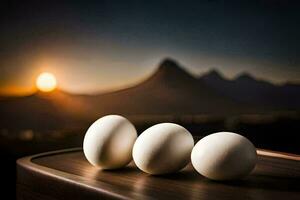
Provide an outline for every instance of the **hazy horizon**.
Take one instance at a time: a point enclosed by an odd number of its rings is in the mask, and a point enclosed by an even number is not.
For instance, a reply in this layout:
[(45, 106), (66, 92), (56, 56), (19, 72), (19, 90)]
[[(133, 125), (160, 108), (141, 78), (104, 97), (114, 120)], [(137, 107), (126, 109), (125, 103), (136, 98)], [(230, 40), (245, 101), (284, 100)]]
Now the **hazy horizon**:
[(260, 79), (264, 79), (279, 84), (286, 82), (300, 82), (300, 60), (298, 54), (300, 47), (299, 35), (300, 5), (297, 1), (285, 1), (281, 0), (273, 1), (262, 0), (252, 1), (187, 1), (175, 4), (171, 1), (166, 0), (143, 3), (136, 1), (103, 1), (93, 2), (79, 2), (71, 3), (66, 1), (54, 2), (50, 1), (40, 2), (33, 1), (21, 2), (8, 1), (3, 3), (1, 8), (0, 57), (0, 94), (27, 94), (33, 92), (35, 79), (42, 72), (47, 71), (53, 73), (57, 78), (60, 88), (73, 93), (96, 93), (118, 88), (122, 88), (140, 81), (149, 76), (163, 58), (172, 57), (194, 74), (200, 74), (214, 68), (220, 71), (228, 78), (232, 78), (245, 71)]
[[(158, 69), (163, 61), (167, 59), (171, 59), (175, 61), (178, 65), (178, 67), (182, 68), (192, 76), (196, 78), (199, 78), (214, 71), (215, 72), (217, 72), (220, 76), (226, 80), (230, 81), (234, 80), (243, 75), (248, 75), (258, 81), (265, 81), (275, 85), (282, 85), (291, 83), (294, 84), (299, 84), (299, 82), (294, 82), (286, 81), (279, 83), (274, 82), (270, 80), (264, 78), (258, 77), (247, 71), (242, 71), (238, 73), (237, 73), (233, 76), (228, 76), (222, 72), (223, 71), (217, 68), (210, 68), (202, 72), (198, 73), (194, 71), (190, 68), (181, 64), (178, 60), (168, 57), (163, 58), (165, 59), (160, 60), (160, 62), (149, 72), (147, 72), (138, 77), (133, 78), (132, 80), (126, 81), (126, 80), (119, 85), (105, 87), (103, 88), (99, 87), (99, 88), (93, 91), (80, 91), (78, 92), (66, 89), (60, 86), (60, 82), (58, 79), (58, 85), (56, 89), (57, 90), (66, 92), (71, 94), (78, 95), (96, 95), (109, 92), (117, 91), (123, 89), (129, 88), (143, 82), (153, 75)], [(21, 93), (23, 92), (13, 93), (6, 93), (0, 90), (0, 96), (4, 96), (2, 97), (9, 96), (17, 96), (15, 97), (22, 96), (27, 96), (39, 92), (39, 88), (36, 88), (35, 81), (35, 79), (32, 84), (32, 89), (27, 92)]]

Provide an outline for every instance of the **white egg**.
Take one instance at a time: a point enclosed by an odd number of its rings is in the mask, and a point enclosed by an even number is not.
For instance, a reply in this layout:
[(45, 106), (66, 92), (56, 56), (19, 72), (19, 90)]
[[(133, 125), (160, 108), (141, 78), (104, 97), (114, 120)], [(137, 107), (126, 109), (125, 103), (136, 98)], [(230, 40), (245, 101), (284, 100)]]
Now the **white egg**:
[(161, 174), (172, 173), (178, 171), (187, 165), (190, 161), (190, 156), (192, 149), (194, 145), (194, 141), (192, 136), (186, 129), (179, 125), (171, 123), (162, 123), (153, 126), (144, 131), (138, 138), (135, 143), (133, 149), (133, 157), (134, 161), (138, 168), (147, 173), (155, 175)]
[(132, 149), (135, 141), (137, 137), (137, 133), (135, 128), (130, 121), (123, 117), (118, 115), (108, 115), (99, 119), (92, 124), (87, 131), (84, 138), (83, 147), (84, 154), (88, 161), (93, 165), (98, 167), (102, 169), (114, 169), (126, 166), (132, 159)]
[(246, 138), (238, 134), (233, 133), (229, 132), (219, 132), (207, 136), (200, 140), (195, 146), (192, 151), (191, 158), (192, 164), (195, 169), (201, 174), (206, 177), (210, 179), (217, 180), (231, 180), (238, 179), (242, 178), (247, 175), (252, 171), (255, 166), (257, 159), (257, 155), (256, 150), (253, 144)]

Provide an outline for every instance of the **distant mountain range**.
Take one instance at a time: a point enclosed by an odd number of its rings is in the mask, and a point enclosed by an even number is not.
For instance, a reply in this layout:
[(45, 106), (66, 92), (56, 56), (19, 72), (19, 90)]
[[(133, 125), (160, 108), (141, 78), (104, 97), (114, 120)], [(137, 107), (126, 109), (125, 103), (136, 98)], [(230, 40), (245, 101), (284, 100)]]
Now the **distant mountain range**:
[(117, 91), (98, 95), (74, 95), (59, 90), (49, 93), (39, 93), (24, 97), (19, 97), (1, 98), (0, 103), (1, 118), (0, 118), (1, 128), (33, 128), (40, 129), (64, 127), (71, 123), (73, 127), (78, 122), (93, 120), (100, 116), (107, 114), (140, 115), (194, 115), (198, 114), (227, 115), (246, 113), (257, 113), (274, 111), (291, 110), (295, 111), (300, 109), (300, 85), (287, 84), (280, 86), (275, 85), (266, 81), (256, 79), (249, 74), (243, 74), (233, 80), (227, 80), (215, 70), (213, 70), (201, 76), (197, 77), (190, 74), (174, 60), (170, 59), (165, 59), (160, 64), (154, 73), (148, 78), (135, 86)]
[(223, 77), (220, 73), (215, 70), (213, 70), (198, 78), (202, 82), (203, 82), (212, 89), (229, 98), (240, 103), (256, 107), (257, 108), (262, 111), (275, 110), (298, 110), (300, 107), (300, 85), (294, 84), (286, 84), (278, 86), (266, 81), (262, 80), (258, 80), (254, 78), (251, 74), (245, 73), (242, 74), (233, 80), (228, 80)]

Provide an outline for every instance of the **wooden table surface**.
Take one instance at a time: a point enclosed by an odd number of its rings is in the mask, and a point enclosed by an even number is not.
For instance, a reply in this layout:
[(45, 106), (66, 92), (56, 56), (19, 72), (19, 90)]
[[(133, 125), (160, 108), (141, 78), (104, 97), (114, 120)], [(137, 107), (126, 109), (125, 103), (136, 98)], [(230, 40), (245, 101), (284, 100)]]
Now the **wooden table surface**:
[(300, 157), (297, 155), (286, 154), (262, 150), (258, 150), (259, 158), (258, 163), (254, 171), (244, 180), (232, 182), (219, 182), (211, 181), (200, 175), (189, 165), (179, 173), (162, 176), (152, 176), (140, 171), (131, 163), (124, 169), (109, 171), (102, 171), (95, 168), (88, 163), (83, 154), (82, 149), (71, 149), (46, 153), (23, 158), (17, 161), (17, 199), (28, 199), (32, 200), (37, 199), (51, 200), (56, 199), (84, 199), (84, 200), (97, 199), (201, 199), (209, 200), (214, 199), (260, 199), (264, 200), (271, 199), (286, 199), (290, 200), (295, 199), (300, 200)]

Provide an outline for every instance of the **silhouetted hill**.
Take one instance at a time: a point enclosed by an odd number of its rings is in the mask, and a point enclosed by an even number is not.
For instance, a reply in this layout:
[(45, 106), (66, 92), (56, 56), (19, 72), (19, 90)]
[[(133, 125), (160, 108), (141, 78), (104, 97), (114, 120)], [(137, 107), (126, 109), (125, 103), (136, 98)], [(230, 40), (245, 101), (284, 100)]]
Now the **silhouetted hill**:
[(197, 79), (184, 70), (181, 66), (171, 59), (165, 59), (159, 66), (152, 76), (135, 86), (130, 88), (115, 92), (96, 96), (93, 104), (99, 105), (99, 112), (111, 113), (140, 114), (170, 114), (174, 115), (207, 113), (222, 114), (231, 112), (237, 108), (238, 106), (228, 99), (220, 95), (205, 85), (200, 83)]
[[(208, 72), (204, 74), (200, 77), (198, 79), (201, 84), (204, 82), (207, 86), (214, 90), (219, 88), (220, 87), (225, 86), (223, 87), (228, 87), (228, 84), (230, 84), (230, 81), (224, 78), (224, 76), (218, 71), (214, 69), (213, 69)], [(215, 90), (219, 92), (221, 91), (217, 90)], [(220, 93), (223, 95), (223, 92)]]
[(226, 81), (221, 73), (215, 69), (210, 70), (209, 72), (205, 73), (201, 76), (201, 79), (205, 81), (217, 82)]
[(59, 90), (49, 93), (38, 92), (32, 95), (21, 97), (1, 98), (0, 103), (1, 118), (0, 118), (1, 128), (10, 128), (21, 129), (32, 128), (40, 130), (47, 129), (53, 129), (74, 127), (91, 121), (103, 115), (110, 114), (137, 115), (169, 115), (174, 116), (208, 114), (208, 115), (229, 116), (235, 114), (268, 112), (276, 110), (299, 110), (300, 102), (299, 94), (300, 89), (299, 85), (293, 84), (288, 84), (281, 86), (277, 86), (265, 81), (256, 79), (249, 74), (242, 74), (233, 80), (226, 80), (218, 71), (213, 70), (200, 77), (195, 77), (189, 73), (175, 61), (169, 58), (162, 61), (152, 75), (145, 80), (132, 87), (108, 93), (96, 95), (75, 95)]
[(207, 86), (225, 96), (243, 104), (246, 104), (250, 106), (253, 106), (260, 111), (275, 110), (300, 110), (300, 85), (294, 84), (286, 84), (281, 86), (275, 85), (267, 81), (263, 80), (259, 80), (255, 78), (249, 73), (243, 73), (238, 76), (232, 80), (224, 79), (217, 71), (213, 70), (209, 72), (198, 78), (199, 80), (204, 82)]
[(38, 92), (34, 94), (28, 96), (20, 97), (13, 97), (3, 98), (0, 105), (1, 117), (1, 127), (9, 127), (13, 129), (32, 129), (45, 130), (61, 128), (65, 128), (69, 123), (76, 124), (77, 119), (85, 117), (85, 107), (87, 102), (85, 96), (78, 95), (74, 95), (58, 90), (48, 93)]

